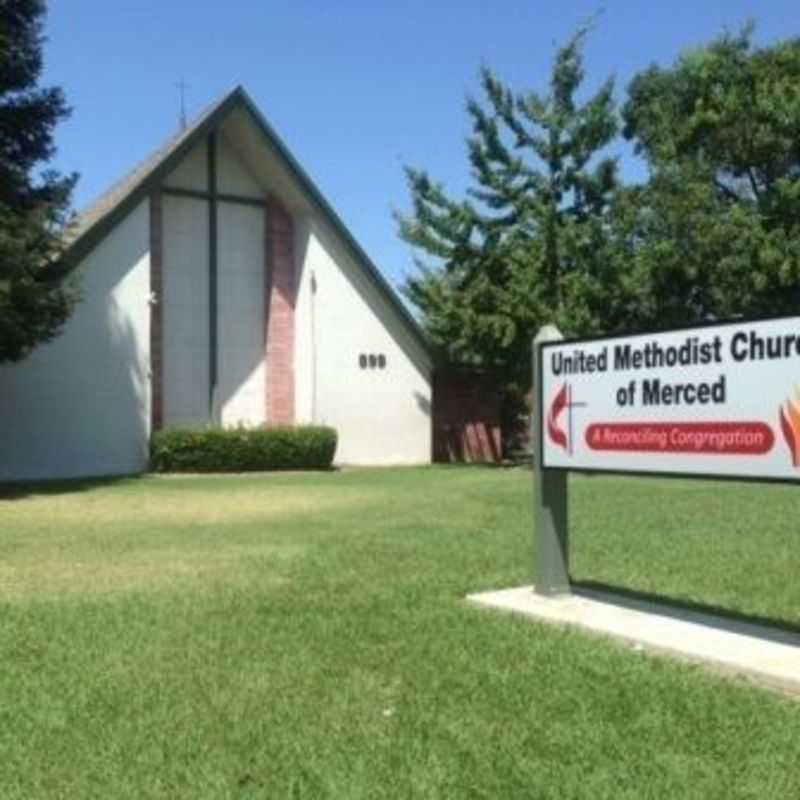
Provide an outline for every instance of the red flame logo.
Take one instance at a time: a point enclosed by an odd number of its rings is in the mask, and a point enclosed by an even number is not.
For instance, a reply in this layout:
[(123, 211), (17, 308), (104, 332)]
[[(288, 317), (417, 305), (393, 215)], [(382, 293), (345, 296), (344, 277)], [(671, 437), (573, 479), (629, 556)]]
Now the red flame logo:
[(551, 405), (547, 415), (547, 430), (551, 441), (567, 450), (569, 449), (568, 438), (566, 433), (558, 424), (558, 418), (567, 407), (569, 402), (569, 395), (568, 384), (564, 384), (556, 395)]
[(793, 467), (800, 467), (800, 391), (795, 390), (795, 398), (789, 398), (780, 411), (780, 417), (781, 429), (789, 449)]

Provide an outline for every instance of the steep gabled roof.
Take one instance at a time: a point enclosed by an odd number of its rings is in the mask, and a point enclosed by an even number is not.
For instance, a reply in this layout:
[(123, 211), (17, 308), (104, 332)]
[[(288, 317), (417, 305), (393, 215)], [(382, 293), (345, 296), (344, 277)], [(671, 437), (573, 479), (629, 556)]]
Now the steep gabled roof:
[(243, 88), (239, 86), (204, 112), (185, 130), (167, 142), (78, 216), (70, 230), (67, 250), (62, 261), (65, 270), (72, 270), (109, 233), (112, 228), (155, 189), (206, 135), (217, 128), (234, 110), (244, 110), (294, 180), (309, 203), (319, 211), (344, 242), (365, 274), (398, 314), (418, 344), (428, 353), (429, 347), (418, 324), (378, 269), (257, 107)]

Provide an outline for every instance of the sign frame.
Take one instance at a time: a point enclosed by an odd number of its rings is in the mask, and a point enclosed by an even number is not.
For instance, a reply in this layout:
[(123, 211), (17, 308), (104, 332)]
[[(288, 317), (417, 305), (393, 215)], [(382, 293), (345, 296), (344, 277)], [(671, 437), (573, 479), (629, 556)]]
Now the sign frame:
[(670, 478), (697, 480), (715, 480), (747, 483), (800, 485), (800, 469), (796, 478), (779, 476), (732, 475), (727, 473), (638, 470), (614, 468), (547, 466), (544, 461), (545, 433), (545, 399), (543, 395), (544, 383), (544, 360), (548, 349), (559, 347), (607, 341), (615, 341), (645, 336), (656, 336), (673, 333), (699, 331), (711, 328), (721, 328), (800, 318), (800, 313), (794, 314), (767, 315), (756, 317), (738, 317), (664, 328), (634, 331), (618, 334), (605, 334), (588, 337), (577, 337), (533, 342), (537, 351), (534, 361), (538, 362), (538, 371), (534, 378), (538, 386), (535, 401), (541, 411), (538, 420), (538, 428), (535, 432), (537, 441), (533, 446), (537, 449), (538, 461), (542, 472), (557, 473), (603, 474), (636, 477)]

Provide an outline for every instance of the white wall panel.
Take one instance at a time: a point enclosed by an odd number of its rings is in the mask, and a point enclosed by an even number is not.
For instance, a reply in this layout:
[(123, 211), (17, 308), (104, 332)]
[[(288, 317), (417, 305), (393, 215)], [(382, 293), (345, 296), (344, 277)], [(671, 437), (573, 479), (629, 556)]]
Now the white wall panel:
[(201, 424), (209, 421), (209, 268), (208, 245), (208, 205), (206, 201), (163, 195), (163, 297), (159, 299), (163, 306), (163, 416), (165, 425), (188, 424)]
[(218, 210), (219, 363), (219, 395), (223, 425), (234, 425), (239, 423), (256, 424), (264, 422), (266, 403), (265, 339), (265, 214), (262, 208), (220, 202)]
[[(431, 365), (429, 357), (412, 338), (398, 316), (340, 244), (336, 236), (317, 221), (306, 219), (297, 222), (297, 251), (303, 263), (296, 314), (296, 389), (298, 421), (313, 421), (334, 426), (339, 434), (336, 462), (353, 464), (383, 464), (426, 463), (431, 460)], [(359, 355), (383, 355), (387, 361), (385, 369), (361, 369)], [(312, 273), (317, 290), (312, 292)]]
[(218, 192), (237, 195), (259, 199), (263, 199), (265, 192), (253, 178), (248, 170), (243, 164), (224, 136), (220, 134), (217, 144), (217, 186)]
[(147, 464), (150, 410), (149, 371), (149, 205), (145, 201), (120, 222), (86, 258), (78, 270), (81, 281), (82, 298), (60, 337), (39, 347), (22, 363), (0, 367), (0, 480), (61, 478), (132, 473), (144, 470)]
[(166, 186), (202, 191), (208, 191), (208, 179), (207, 148), (204, 141), (192, 149), (167, 178), (164, 182)]

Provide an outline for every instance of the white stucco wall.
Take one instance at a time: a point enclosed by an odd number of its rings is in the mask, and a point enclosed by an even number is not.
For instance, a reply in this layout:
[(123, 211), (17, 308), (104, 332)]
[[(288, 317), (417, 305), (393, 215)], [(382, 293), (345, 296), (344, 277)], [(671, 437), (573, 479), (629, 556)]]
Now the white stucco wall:
[(224, 135), (219, 135), (217, 145), (217, 186), (219, 193), (230, 194), (258, 199), (263, 199), (265, 194), (264, 190), (252, 176)]
[(206, 143), (202, 142), (193, 148), (164, 181), (164, 185), (198, 191), (207, 191), (208, 187), (207, 169), (208, 161)]
[(265, 214), (262, 208), (222, 202), (218, 206), (218, 380), (222, 424), (227, 425), (264, 423), (266, 413), (265, 325)]
[(145, 201), (132, 212), (88, 255), (79, 269), (83, 297), (59, 338), (38, 348), (22, 363), (0, 367), (0, 480), (44, 479), (132, 473), (144, 470), (147, 464), (150, 411), (149, 368), (149, 206)]
[(163, 295), (158, 301), (162, 303), (163, 337), (163, 419), (165, 425), (202, 424), (209, 420), (209, 269), (208, 242), (208, 209), (206, 201), (166, 195), (162, 199), (163, 217), (163, 267), (162, 275)]
[[(295, 357), (297, 421), (333, 425), (339, 432), (337, 464), (399, 464), (428, 463), (431, 459), (431, 364), (428, 356), (412, 338), (394, 310), (357, 265), (335, 235), (319, 220), (309, 217), (296, 220), (297, 254), (301, 267), (296, 313), (296, 344)], [(383, 355), (387, 361), (385, 369), (360, 368), (359, 355)]]

